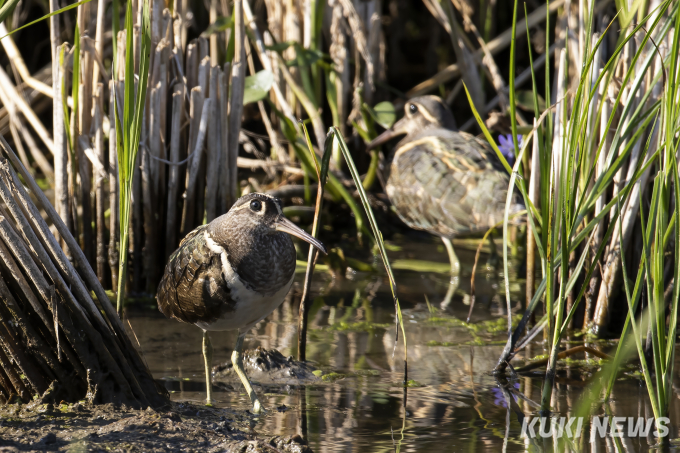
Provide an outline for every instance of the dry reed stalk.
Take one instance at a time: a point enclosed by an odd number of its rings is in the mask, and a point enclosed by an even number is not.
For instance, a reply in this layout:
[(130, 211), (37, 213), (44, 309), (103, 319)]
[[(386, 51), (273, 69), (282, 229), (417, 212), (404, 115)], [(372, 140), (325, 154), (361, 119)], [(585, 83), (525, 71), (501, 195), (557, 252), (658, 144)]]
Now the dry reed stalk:
[[(355, 47), (364, 61), (366, 66), (366, 78), (367, 84), (363, 89), (369, 92), (375, 91), (374, 80), (374, 76), (375, 72), (372, 57), (369, 50), (364, 24), (358, 14), (351, 0), (338, 0), (342, 7), (344, 15), (352, 32), (351, 38), (354, 40)], [(358, 59), (355, 63), (358, 64)]]
[(12, 102), (21, 113), (46, 146), (47, 150), (54, 156), (54, 143), (49, 133), (35, 113), (14, 86), (4, 69), (0, 68), (0, 86), (10, 100), (7, 102)]
[[(242, 4), (243, 8), (243, 15), (251, 30), (251, 35), (254, 41), (255, 48), (258, 56), (264, 68), (274, 73), (274, 61), (279, 62), (276, 57), (272, 58), (269, 56), (277, 53), (267, 51), (248, 2), (247, 1)], [(297, 120), (294, 114), (291, 106), (286, 100), (283, 94), (282, 88), (275, 82), (272, 86), (275, 96), (275, 102), (279, 107), (282, 112), (296, 127), (299, 135), (303, 132), (297, 127)], [(244, 73), (245, 75), (245, 68), (243, 68)]]
[(189, 92), (197, 85), (198, 59), (198, 47), (196, 42), (192, 41), (187, 47), (186, 54), (186, 63), (184, 73), (186, 80), (187, 88)]
[(460, 67), (460, 71), (463, 79), (470, 93), (474, 104), (478, 110), (484, 105), (484, 93), (477, 67), (475, 60), (469, 49), (463, 32), (458, 24), (453, 12), (453, 8), (451, 3), (447, 1), (443, 2), (443, 7), (438, 0), (423, 0), (423, 2), (431, 13), (450, 36), (457, 62)]
[[(44, 307), (40, 303), (31, 289), (28, 282), (20, 270), (10, 252), (4, 244), (4, 242), (0, 241), (0, 259), (8, 271), (14, 276), (20, 288), (24, 292), (26, 300), (27, 300), (34, 312), (43, 323), (45, 327), (53, 337), (56, 336), (52, 321)], [(35, 323), (36, 328), (43, 328), (39, 326)]]
[[(97, 59), (103, 59), (104, 53), (104, 42), (105, 22), (106, 6), (107, 0), (98, 0), (97, 5), (97, 12), (95, 30), (94, 50)], [(99, 73), (100, 69), (98, 65), (95, 65), (92, 78), (94, 84), (99, 83)], [(105, 79), (102, 83), (108, 83)]]
[(29, 162), (28, 157), (24, 148), (15, 124), (14, 119), (10, 123), (10, 130), (14, 143), (17, 148), (17, 152), (22, 162), (27, 168), (31, 168), (31, 164)]
[[(272, 149), (273, 157), (280, 158), (280, 156), (285, 156), (284, 149), (280, 146), (277, 134), (272, 125), (272, 123), (266, 111), (263, 100), (257, 102), (259, 112), (268, 135)], [(249, 43), (246, 39), (245, 43), (248, 66), (251, 75), (256, 75), (256, 70), (254, 60)]]
[[(646, 169), (634, 185), (627, 202), (622, 204), (621, 209), (622, 222), (621, 227), (622, 235), (619, 229), (614, 230), (609, 245), (608, 252), (603, 268), (602, 283), (599, 289), (593, 320), (592, 330), (594, 334), (602, 335), (607, 324), (611, 310), (610, 304), (619, 289), (617, 283), (620, 277), (622, 264), (619, 254), (627, 252), (637, 221), (636, 221), (640, 206), (641, 193), (646, 189), (652, 167)], [(650, 87), (649, 83), (651, 79), (647, 77), (647, 82), (640, 86), (634, 94), (630, 92), (633, 85), (632, 80), (628, 86), (621, 88), (629, 91), (625, 92), (633, 104), (629, 111), (631, 116), (639, 100), (641, 93), (651, 90), (654, 95), (649, 97), (647, 106), (656, 101), (661, 94), (660, 86)], [(638, 162), (642, 144), (642, 138), (637, 138), (628, 160), (629, 165), (625, 183), (631, 179), (635, 168)], [(663, 134), (659, 134), (659, 125), (655, 123), (651, 132), (650, 143), (657, 143), (655, 149), (660, 148)], [(624, 149), (628, 143), (628, 139), (623, 139), (618, 149)], [(663, 70), (657, 59), (655, 66), (655, 72)], [(630, 123), (630, 116), (622, 119), (624, 126)], [(652, 153), (646, 153), (644, 164), (650, 159)]]
[(21, 143), (20, 135), (25, 141), (34, 160), (48, 180), (54, 186), (54, 171), (50, 163), (45, 157), (36, 144), (32, 136), (24, 126), (22, 121), (18, 116), (16, 105), (0, 85), (0, 100), (6, 108), (10, 118), (10, 127), (13, 138), (22, 155), (22, 159), (27, 164), (27, 157)]
[[(283, 0), (285, 7), (283, 13), (283, 31), (282, 42), (293, 42), (298, 43), (302, 42), (302, 32), (300, 24), (301, 18), (298, 8), (298, 1), (294, 0)], [(286, 100), (295, 110), (297, 117), (301, 117), (301, 110), (297, 102), (295, 95), (293, 91), (286, 81), (284, 87), (284, 91), (286, 96)], [(296, 59), (296, 52), (293, 45), (284, 50), (283, 55), (285, 59), (290, 61)], [(296, 67), (290, 69), (290, 73), (296, 82), (299, 82), (301, 78), (299, 69)]]
[(116, 55), (117, 59), (116, 66), (117, 72), (116, 76), (118, 81), (124, 81), (125, 75), (125, 66), (126, 44), (126, 40), (127, 30), (122, 30), (118, 32), (117, 39), (117, 51)]
[(221, 141), (220, 130), (221, 120), (220, 115), (219, 78), (221, 74), (221, 69), (217, 66), (213, 66), (210, 71), (209, 92), (210, 105), (208, 127), (207, 154), (206, 179), (207, 179), (206, 190), (206, 221), (210, 222), (219, 215), (217, 207), (218, 203), (217, 197), (219, 182), (219, 168), (221, 149)]
[[(24, 81), (17, 85), (17, 90), (22, 93), (25, 100), (36, 114), (40, 115), (52, 108), (53, 103), (51, 97), (46, 97), (38, 91), (28, 86)], [(50, 63), (35, 73), (34, 77), (44, 83), (52, 83), (52, 71)], [(9, 133), (9, 119), (8, 112), (5, 106), (0, 106), (0, 133), (5, 134)]]
[[(41, 329), (34, 328), (31, 321), (27, 316), (6, 284), (4, 279), (0, 279), (0, 296), (5, 301), (3, 309), (6, 313), (3, 317), (11, 317), (17, 330), (23, 332), (25, 337), (32, 340), (23, 345), (15, 338), (14, 345), (23, 346), (36, 360), (41, 366), (43, 373), (48, 376), (53, 375), (59, 382), (72, 382), (74, 378), (80, 378), (81, 382), (86, 382), (87, 376), (82, 366), (68, 346), (64, 349), (68, 364), (62, 365), (59, 355), (53, 354), (54, 344), (58, 349), (59, 342), (53, 337), (44, 337), (40, 334)], [(65, 389), (71, 399), (78, 399), (78, 382), (66, 387)], [(34, 295), (26, 283), (25, 279), (21, 276), (24, 283), (22, 290), (26, 294), (30, 294), (35, 299)], [(5, 254), (9, 252), (0, 241), (0, 246)], [(73, 371), (67, 370), (64, 365), (73, 367)], [(10, 323), (3, 323), (4, 327), (9, 328)], [(7, 256), (8, 260), (13, 260), (11, 256)], [(50, 333), (54, 336), (54, 330)], [(72, 376), (75, 370), (76, 376)]]
[[(187, 173), (188, 177), (184, 207), (184, 213), (182, 225), (185, 234), (194, 229), (197, 223), (202, 221), (202, 218), (197, 218), (196, 215), (202, 216), (202, 211), (197, 212), (194, 200), (202, 194), (196, 192), (201, 188), (198, 183), (204, 174), (201, 170), (203, 158), (203, 149), (205, 145), (206, 134), (210, 118), (212, 99), (201, 100), (202, 107), (195, 147), (194, 147), (190, 161), (190, 165)], [(191, 91), (200, 95), (200, 90), (198, 87)]]
[(220, 135), (221, 145), (219, 166), (221, 174), (219, 180), (219, 204), (220, 212), (227, 212), (230, 207), (229, 202), (233, 196), (230, 192), (237, 182), (232, 180), (232, 173), (231, 169), (236, 163), (236, 158), (238, 153), (238, 149), (231, 149), (229, 146), (229, 101), (228, 97), (230, 76), (231, 72), (231, 66), (228, 62), (224, 64), (222, 73), (219, 76), (219, 87), (221, 93), (220, 100), (220, 112), (221, 126)]
[[(169, 167), (169, 172), (167, 196), (167, 211), (165, 259), (174, 251), (178, 242), (178, 228), (180, 220), (177, 216), (178, 209), (180, 205), (179, 195), (180, 169), (176, 164)], [(170, 148), (170, 162), (179, 162), (181, 142), (180, 131), (183, 116), (184, 94), (184, 85), (181, 83), (177, 83), (174, 88), (172, 98), (172, 106)]]
[[(535, 131), (532, 138), (532, 152), (531, 169), (528, 194), (529, 198), (534, 205), (539, 207), (540, 197), (540, 170), (539, 141), (537, 127), (537, 120), (534, 118), (534, 127)], [(527, 244), (526, 287), (526, 306), (529, 306), (533, 298), (535, 290), (535, 259), (536, 245), (531, 224), (527, 218)]]
[[(336, 104), (338, 120), (343, 119), (348, 117), (347, 100), (349, 96), (350, 84), (350, 72), (348, 54), (347, 35), (344, 28), (342, 8), (340, 4), (336, 2), (332, 10), (332, 15), (330, 28), (331, 40), (329, 51), (335, 67), (335, 72), (331, 73), (329, 80), (335, 85), (336, 97)], [(342, 159), (339, 149), (333, 149), (334, 154), (333, 159), (336, 165), (339, 169)], [(339, 121), (339, 126), (343, 134), (346, 135), (347, 125), (345, 121)]]
[[(22, 378), (27, 381), (37, 394), (43, 394), (48, 388), (48, 384), (35, 361), (35, 357), (27, 355), (21, 347), (16, 336), (12, 331), (13, 330), (7, 322), (0, 324), (0, 344), (13, 362), (17, 364), (22, 372)], [(0, 292), (3, 292), (3, 289), (7, 289), (7, 293), (10, 293), (4, 282), (0, 286)]]
[(245, 47), (244, 43), (245, 37), (245, 28), (244, 15), (245, 9), (249, 7), (247, 0), (235, 0), (234, 7), (234, 25), (235, 29), (234, 38), (234, 47), (235, 51), (231, 69), (230, 87), (231, 95), (229, 106), (229, 118), (227, 148), (229, 152), (229, 182), (226, 205), (231, 207), (237, 198), (237, 166), (234, 165), (238, 154), (239, 139), (239, 135), (241, 124), (241, 118), (243, 111), (243, 100), (245, 88), (245, 74), (246, 68)]
[(142, 164), (140, 170), (142, 177), (143, 207), (144, 215), (143, 223), (144, 233), (144, 247), (142, 251), (143, 258), (144, 272), (146, 279), (145, 292), (153, 293), (158, 280), (156, 260), (157, 254), (156, 249), (157, 237), (155, 220), (157, 211), (150, 168), (150, 154), (147, 147), (142, 147)]
[[(218, 33), (213, 33), (210, 37), (209, 44), (210, 42), (210, 63), (211, 67), (219, 64), (218, 58), (219, 54), (218, 41), (219, 36)], [(217, 21), (218, 15), (218, 0), (210, 0), (209, 9), (209, 23), (213, 24)]]
[[(0, 41), (9, 61), (13, 68), (15, 68), (21, 78), (28, 87), (30, 87), (44, 95), (50, 97), (54, 97), (54, 92), (50, 86), (40, 80), (33, 77), (26, 66), (22, 56), (15, 44), (11, 36), (7, 36)], [(0, 24), (0, 36), (5, 36), (8, 32), (4, 22)]]
[[(163, 159), (167, 158), (166, 150), (169, 144), (166, 139), (167, 133), (168, 86), (168, 79), (170, 51), (168, 42), (164, 37), (159, 44), (160, 50), (160, 54), (156, 56), (160, 58), (159, 65), (159, 79), (157, 83), (157, 88), (159, 91), (159, 101), (160, 140), (159, 157)], [(160, 196), (162, 190), (165, 190), (166, 184), (166, 173), (165, 168), (161, 167), (158, 171), (158, 178), (156, 182), (155, 193)], [(168, 13), (166, 14), (169, 16), (167, 9), (163, 11)]]
[(281, 65), (280, 68), (283, 75), (288, 85), (295, 94), (297, 98), (304, 107), (311, 121), (317, 145), (317, 153), (322, 153), (324, 144), (325, 134), (324, 136), (325, 127), (318, 109), (314, 105), (312, 101), (306, 94), (302, 88), (296, 83), (292, 75), (279, 55)]
[[(7, 380), (11, 382), (11, 387), (13, 387), (17, 395), (23, 400), (30, 400), (30, 392), (14, 368), (10, 359), (5, 354), (2, 348), (0, 348), (0, 365), (6, 373)], [(12, 394), (8, 391), (10, 395)]]
[(106, 267), (107, 263), (105, 239), (105, 200), (104, 179), (108, 177), (103, 162), (105, 162), (104, 137), (103, 126), (104, 109), (103, 96), (103, 84), (100, 83), (96, 85), (94, 104), (94, 126), (95, 130), (94, 145), (97, 161), (101, 164), (101, 169), (95, 177), (95, 190), (96, 212), (95, 216), (96, 224), (96, 251), (97, 275), (101, 284), (105, 284), (107, 271)]
[(73, 137), (77, 154), (77, 161), (80, 180), (80, 193), (82, 229), (82, 247), (92, 267), (96, 268), (94, 233), (92, 227), (92, 202), (91, 198), (92, 184), (92, 174), (91, 167), (84, 154), (84, 149), (80, 137), (86, 137), (89, 144), (89, 135), (92, 123), (92, 101), (93, 85), (91, 76), (94, 66), (94, 59), (91, 52), (84, 50), (81, 45), (81, 60), (80, 64), (81, 76), (73, 79), (73, 83), (79, 83), (79, 105), (77, 114), (78, 122), (77, 133)]
[[(66, 134), (64, 123), (64, 113), (63, 100), (61, 94), (61, 88), (64, 76), (60, 65), (58, 55), (62, 50), (66, 51), (56, 44), (57, 36), (53, 36), (59, 29), (57, 17), (52, 15), (51, 22), (51, 38), (53, 50), (52, 79), (54, 93), (53, 98), (53, 126), (54, 148), (55, 194), (54, 203), (57, 213), (64, 221), (68, 221), (68, 154)], [(56, 6), (57, 0), (50, 0), (50, 8), (51, 12)]]
[[(410, 98), (422, 95), (437, 89), (438, 86), (447, 82), (461, 74), (459, 64), (455, 63), (448, 66), (434, 76), (418, 84), (406, 93), (406, 97)], [(551, 14), (555, 13), (558, 9), (564, 5), (565, 0), (556, 0), (549, 3), (549, 8), (544, 5), (537, 8), (525, 18), (517, 22), (516, 29), (516, 39), (522, 39), (526, 38), (526, 27), (532, 28), (546, 20), (546, 10)], [(509, 46), (511, 42), (512, 34), (512, 29), (508, 29), (487, 43), (488, 51), (493, 55), (495, 55)], [(476, 51), (473, 55), (475, 59), (482, 57), (482, 49)]]
[[(192, 152), (188, 158), (187, 170), (185, 179), (186, 193), (184, 197), (181, 225), (181, 235), (182, 237), (189, 233), (194, 227), (194, 215), (196, 211), (193, 194), (193, 187), (190, 194), (190, 182), (191, 178), (198, 179), (199, 162), (197, 160), (197, 144), (200, 133), (200, 129), (201, 123), (207, 123), (207, 115), (204, 122), (202, 116), (204, 105), (204, 97), (201, 88), (197, 86), (191, 90), (189, 138), (188, 147)], [(200, 160), (200, 153), (198, 157)]]
[[(148, 371), (130, 342), (119, 318), (81, 250), (63, 222), (35, 182), (0, 135), (0, 142), (6, 154), (21, 173), (26, 183), (73, 253), (72, 258), (80, 273), (79, 275), (58, 244), (38, 210), (32, 202), (14, 170), (2, 159), (2, 170), (11, 177), (13, 193), (18, 198), (29, 215), (33, 226), (43, 241), (37, 242), (34, 233), (23, 227), (31, 246), (35, 247), (41, 264), (56, 285), (59, 294), (70, 306), (70, 313), (77, 318), (79, 330), (87, 335), (91, 342), (89, 347), (100, 348), (102, 333), (105, 340), (103, 347), (110, 348), (117, 360), (112, 363), (106, 354), (99, 356), (115, 378), (118, 374), (118, 363), (133, 389), (143, 389), (144, 398), (133, 400), (133, 404), (143, 403), (146, 399), (155, 406), (164, 404), (165, 398), (160, 393)], [(84, 285), (85, 281), (99, 301), (102, 312), (96, 307)], [(93, 320), (100, 332), (91, 332), (89, 328), (89, 320)], [(14, 214), (18, 224), (25, 225), (23, 214)], [(78, 335), (75, 339), (74, 349), (79, 349), (82, 336)], [(88, 319), (80, 316), (82, 309), (78, 303), (87, 310)], [(50, 253), (47, 257), (41, 243), (46, 245)], [(36, 284), (37, 288), (41, 293), (46, 286)], [(71, 303), (76, 300), (69, 289), (73, 290), (77, 298), (76, 306)], [(60, 272), (56, 271), (50, 259), (59, 267)], [(36, 278), (42, 280), (42, 273), (38, 272)], [(21, 263), (29, 267), (33, 262)], [(62, 280), (62, 276), (68, 280), (68, 285)], [(109, 324), (103, 318), (104, 313)], [(79, 353), (79, 357), (88, 357), (83, 355)], [(54, 299), (43, 299), (47, 302)], [(60, 324), (63, 330), (65, 324)], [(61, 307), (58, 303), (54, 307)]]
[(504, 113), (509, 105), (509, 101), (505, 93), (505, 82), (485, 41), (474, 24), (470, 16), (474, 12), (469, 8), (465, 8), (463, 3), (453, 2), (463, 17), (463, 25), (465, 30), (473, 33), (483, 53), (482, 63), (486, 68), (491, 81), (498, 95), (501, 112)]
[[(199, 162), (195, 193), (195, 218), (198, 226), (203, 223), (205, 214), (205, 192), (207, 164), (207, 158), (202, 157)], [(209, 91), (210, 69), (210, 57), (207, 55), (202, 58), (199, 68), (199, 74), (198, 81), (203, 93), (205, 101), (211, 95)], [(199, 39), (199, 47), (202, 52), (208, 53), (209, 45), (207, 39)], [(205, 139), (207, 144), (208, 137), (206, 135)], [(208, 118), (208, 124), (210, 124), (210, 118)]]
[[(58, 287), (57, 292), (75, 317), (80, 328), (85, 337), (77, 340), (72, 327), (65, 322), (60, 323), (62, 330), (72, 343), (81, 362), (91, 368), (92, 374), (99, 374), (98, 368), (92, 367), (95, 359), (89, 349), (84, 343), (85, 338), (91, 343), (96, 355), (102, 358), (107, 367), (109, 367), (115, 382), (124, 389), (122, 393), (128, 397), (134, 398), (130, 387), (118, 366), (104, 345), (101, 337), (94, 329), (87, 318), (82, 308), (71, 294), (50, 260), (46, 256), (40, 256), (42, 249), (33, 232), (27, 225), (25, 218), (12, 198), (8, 188), (0, 177), (0, 194), (17, 221), (29, 244), (39, 249), (34, 251), (38, 254), (41, 264), (47, 268), (49, 276)], [(23, 241), (9, 224), (7, 220), (4, 216), (0, 218), (0, 235), (12, 253), (17, 259), (28, 276), (33, 282), (45, 303), (50, 307), (51, 295), (47, 289), (51, 286), (45, 278), (28, 251)], [(42, 258), (47, 258), (43, 262)]]

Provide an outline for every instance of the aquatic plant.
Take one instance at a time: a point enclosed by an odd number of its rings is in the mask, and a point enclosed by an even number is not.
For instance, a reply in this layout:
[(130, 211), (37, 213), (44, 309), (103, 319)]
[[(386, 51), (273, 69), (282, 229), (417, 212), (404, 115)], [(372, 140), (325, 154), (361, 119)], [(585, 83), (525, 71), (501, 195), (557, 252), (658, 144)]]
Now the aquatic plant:
[(132, 2), (128, 1), (126, 10), (125, 21), (126, 40), (125, 45), (125, 66), (124, 95), (122, 105), (123, 114), (121, 119), (119, 113), (119, 101), (117, 93), (113, 95), (116, 141), (116, 146), (118, 157), (118, 171), (120, 219), (120, 250), (117, 298), (117, 311), (121, 316), (125, 291), (126, 275), (128, 263), (128, 255), (129, 225), (131, 214), (132, 187), (137, 159), (137, 154), (142, 136), (142, 131), (151, 48), (151, 38), (149, 12), (149, 0), (143, 0), (143, 10), (140, 31), (141, 48), (139, 54), (139, 79), (135, 85), (135, 49), (133, 39), (133, 15)]
[[(676, 103), (678, 36), (671, 29), (677, 30), (680, 18), (677, 2), (665, 2), (650, 6), (649, 11), (635, 10), (641, 20), (627, 28), (632, 16), (623, 9), (617, 19), (624, 28), (610, 57), (604, 63), (604, 38), (614, 30), (611, 23), (599, 33), (594, 33), (594, 4), (583, 10), (583, 24), (577, 31), (579, 53), (571, 56), (565, 47), (560, 52), (554, 104), (544, 111), (539, 111), (536, 79), (532, 69), (535, 124), (521, 149), (517, 140), (514, 74), (516, 44), (511, 44), (510, 83), (510, 115), (517, 161), (511, 171), (528, 207), (529, 241), (534, 241), (539, 254), (543, 279), (535, 291), (529, 278), (527, 292), (533, 296), (519, 326), (508, 332), (508, 342), (495, 370), (501, 373), (515, 353), (544, 328), (551, 347), (541, 403), (541, 411), (549, 412), (557, 358), (565, 332), (573, 326), (574, 316), (582, 299), (586, 299), (583, 327), (600, 336), (609, 326), (610, 313), (621, 298), (615, 299), (616, 280), (623, 276), (629, 312), (620, 345), (632, 327), (657, 420), (668, 412), (667, 390), (674, 357), (678, 292), (674, 287), (669, 301), (663, 297), (669, 283), (667, 263), (678, 263), (677, 239), (672, 250), (667, 249), (677, 234), (674, 220), (677, 216), (670, 202), (678, 189), (676, 153), (678, 142), (674, 135), (678, 122)], [(643, 247), (635, 289), (630, 293), (624, 256), (630, 244), (639, 213)], [(652, 335), (655, 381), (651, 377), (641, 344), (648, 326)], [(648, 286), (649, 322), (636, 321), (643, 280)], [(531, 314), (543, 297), (546, 315), (520, 340)], [(650, 208), (646, 213), (641, 207), (648, 180), (652, 181)], [(504, 269), (507, 287), (507, 214), (504, 226)], [(522, 163), (530, 139), (532, 143), (532, 167)], [(545, 99), (551, 99), (550, 74), (546, 65)], [(480, 128), (495, 148), (487, 128), (475, 111)], [(614, 361), (623, 362), (621, 346)], [(515, 3), (514, 30), (517, 22), (517, 7)], [(667, 322), (665, 313), (668, 305), (671, 314)], [(607, 200), (607, 191), (613, 187), (612, 197)], [(593, 290), (599, 286), (599, 294), (595, 300)], [(615, 72), (620, 74), (621, 83), (615, 81)], [(496, 147), (500, 160), (504, 157), (502, 151)], [(594, 277), (601, 267), (605, 274)], [(655, 166), (657, 175), (649, 179)], [(624, 106), (617, 116), (618, 104)], [(471, 107), (476, 108), (468, 92)]]

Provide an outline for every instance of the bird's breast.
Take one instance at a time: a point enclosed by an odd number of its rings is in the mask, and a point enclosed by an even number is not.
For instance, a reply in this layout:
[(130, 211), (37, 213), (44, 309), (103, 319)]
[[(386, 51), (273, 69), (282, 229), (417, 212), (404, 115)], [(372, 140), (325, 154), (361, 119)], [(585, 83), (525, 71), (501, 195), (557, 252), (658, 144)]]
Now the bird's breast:
[(292, 285), (294, 278), (295, 257), (293, 248), (292, 265), (287, 261), (291, 261), (290, 252), (281, 256), (275, 251), (286, 252), (280, 248), (270, 248), (269, 253), (265, 250), (260, 250), (252, 256), (247, 256), (239, 260), (231, 259), (226, 249), (215, 242), (206, 230), (205, 236), (206, 242), (211, 251), (220, 257), (222, 268), (222, 280), (227, 287), (233, 303), (233, 309), (226, 316), (211, 322), (196, 322), (197, 326), (205, 330), (223, 330), (248, 329), (267, 316), (281, 304)]

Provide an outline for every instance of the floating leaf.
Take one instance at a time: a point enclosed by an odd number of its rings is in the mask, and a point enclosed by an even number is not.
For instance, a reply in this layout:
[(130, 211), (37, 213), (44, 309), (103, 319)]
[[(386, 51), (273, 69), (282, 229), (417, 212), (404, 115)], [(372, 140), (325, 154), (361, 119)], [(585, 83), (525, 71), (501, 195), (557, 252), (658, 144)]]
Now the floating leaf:
[(244, 105), (262, 100), (267, 96), (274, 82), (274, 76), (269, 70), (263, 70), (251, 76), (245, 77), (245, 87), (243, 103)]

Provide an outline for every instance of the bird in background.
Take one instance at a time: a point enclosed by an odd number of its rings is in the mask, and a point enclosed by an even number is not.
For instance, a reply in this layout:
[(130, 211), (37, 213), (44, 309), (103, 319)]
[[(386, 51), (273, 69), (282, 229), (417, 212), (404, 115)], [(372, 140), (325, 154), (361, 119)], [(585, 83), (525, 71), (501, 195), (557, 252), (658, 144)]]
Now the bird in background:
[[(441, 238), (448, 252), (452, 276), (458, 275), (460, 264), (451, 243), (452, 238), (485, 232), (503, 220), (509, 181), (509, 175), (491, 147), (487, 142), (467, 133), (457, 131), (452, 113), (440, 98), (435, 96), (421, 96), (409, 100), (405, 105), (403, 118), (368, 144), (369, 150), (388, 142), (392, 138), (405, 134), (404, 138), (396, 144), (386, 185), (386, 192), (399, 217), (411, 228), (426, 231)], [(509, 215), (521, 212), (524, 208), (521, 196), (514, 193)]]
[(208, 332), (238, 330), (238, 338), (231, 358), (234, 369), (246, 389), (255, 413), (261, 412), (263, 408), (244, 371), (241, 352), (246, 332), (282, 304), (293, 283), (296, 264), (296, 252), (290, 236), (295, 236), (307, 242), (325, 254), (327, 250), (322, 243), (289, 220), (283, 215), (281, 200), (262, 193), (252, 193), (239, 198), (227, 213), (192, 231), (182, 240), (179, 247), (170, 257), (157, 291), (157, 300), (160, 311), (168, 317), (195, 325), (203, 330), (203, 347), (207, 392), (207, 404), (212, 404), (212, 347)]

